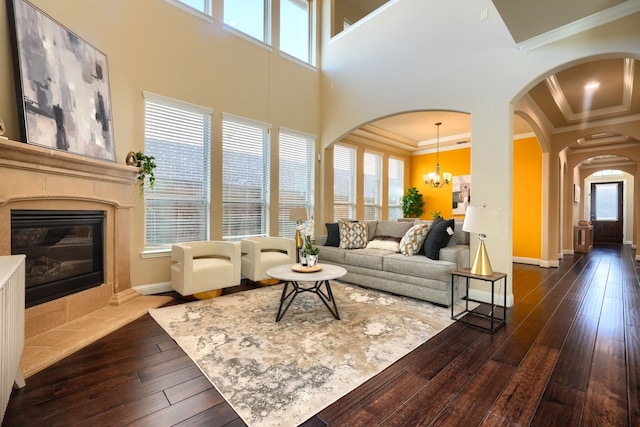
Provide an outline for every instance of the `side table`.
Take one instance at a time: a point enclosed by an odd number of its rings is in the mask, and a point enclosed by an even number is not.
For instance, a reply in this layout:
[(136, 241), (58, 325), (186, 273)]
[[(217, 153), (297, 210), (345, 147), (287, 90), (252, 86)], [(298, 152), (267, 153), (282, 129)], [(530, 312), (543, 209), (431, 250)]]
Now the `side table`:
[[(505, 322), (507, 301), (506, 295), (507, 273), (494, 272), (490, 275), (486, 276), (471, 273), (469, 268), (453, 271), (451, 280), (452, 290), (451, 319), (458, 321), (483, 329), (490, 331), (492, 333)], [(484, 303), (480, 301), (474, 300), (469, 298), (469, 279), (475, 279), (485, 281), (491, 283), (491, 304)], [(464, 310), (456, 314), (454, 313), (455, 305), (455, 277), (463, 277), (466, 281), (465, 306)], [(495, 305), (495, 292), (496, 282), (503, 280), (504, 287), (503, 289), (504, 301), (502, 307)], [(480, 305), (470, 310), (469, 307), (469, 302), (479, 303)]]

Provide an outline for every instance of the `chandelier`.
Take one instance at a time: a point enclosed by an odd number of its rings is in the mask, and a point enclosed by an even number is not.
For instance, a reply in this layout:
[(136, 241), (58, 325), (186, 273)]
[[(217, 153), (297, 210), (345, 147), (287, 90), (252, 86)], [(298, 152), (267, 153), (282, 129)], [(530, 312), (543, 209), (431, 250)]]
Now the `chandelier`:
[(435, 123), (437, 130), (437, 140), (436, 163), (436, 168), (435, 172), (431, 172), (423, 175), (423, 179), (426, 184), (434, 188), (441, 188), (446, 185), (450, 183), (452, 178), (452, 174), (447, 172), (441, 174), (440, 170), (439, 157), (439, 128), (442, 123), (440, 122)]

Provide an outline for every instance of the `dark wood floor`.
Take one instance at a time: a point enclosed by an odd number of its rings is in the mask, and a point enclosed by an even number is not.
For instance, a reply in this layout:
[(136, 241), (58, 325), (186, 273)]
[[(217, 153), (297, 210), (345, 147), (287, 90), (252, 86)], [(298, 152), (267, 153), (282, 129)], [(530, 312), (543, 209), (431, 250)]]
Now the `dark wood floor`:
[[(595, 247), (591, 253), (565, 257), (559, 268), (546, 269), (515, 264), (513, 275), (515, 306), (508, 310), (507, 323), (493, 335), (462, 324), (454, 324), (383, 372), (307, 421), (304, 426), (463, 426), (486, 425), (517, 426), (640, 426), (640, 291), (635, 251), (628, 246)], [(144, 426), (243, 426), (242, 421), (183, 352), (147, 314), (140, 319), (28, 379), (26, 389), (13, 392), (3, 426), (139, 425)]]

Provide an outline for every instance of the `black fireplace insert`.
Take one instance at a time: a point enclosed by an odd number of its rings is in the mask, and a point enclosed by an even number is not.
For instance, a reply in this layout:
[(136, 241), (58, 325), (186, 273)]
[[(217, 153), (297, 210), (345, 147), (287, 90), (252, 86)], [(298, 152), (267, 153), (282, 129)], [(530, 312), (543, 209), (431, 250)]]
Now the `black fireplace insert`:
[(11, 254), (26, 254), (26, 290), (25, 295), (26, 307), (30, 307), (100, 285), (104, 282), (103, 264), (104, 218), (104, 211), (27, 210), (11, 210)]

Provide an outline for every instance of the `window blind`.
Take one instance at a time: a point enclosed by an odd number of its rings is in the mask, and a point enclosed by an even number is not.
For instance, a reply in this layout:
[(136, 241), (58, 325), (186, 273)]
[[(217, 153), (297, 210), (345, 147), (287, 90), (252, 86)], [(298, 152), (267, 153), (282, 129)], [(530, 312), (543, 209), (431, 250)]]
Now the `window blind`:
[(401, 199), (404, 193), (404, 161), (396, 158), (389, 158), (388, 163), (388, 220), (395, 220), (403, 217), (401, 206)]
[(281, 128), (279, 134), (279, 212), (278, 223), (279, 235), (283, 237), (295, 237), (296, 222), (289, 221), (289, 209), (297, 207), (305, 207), (309, 217), (314, 211), (315, 165), (315, 157), (316, 145), (315, 138), (289, 130)]
[(222, 185), (223, 207), (222, 223), (223, 239), (230, 240), (238, 240), (245, 237), (254, 236), (268, 236), (269, 212), (269, 190), (270, 158), (269, 154), (270, 134), (268, 125), (229, 115), (223, 115), (223, 134), (222, 138), (223, 158), (223, 181)]
[(380, 155), (369, 152), (364, 152), (364, 179), (363, 183), (364, 187), (364, 220), (376, 220), (380, 219), (381, 207), (381, 194), (382, 190), (381, 186), (382, 168), (382, 159)]
[(145, 249), (153, 249), (168, 247), (173, 243), (196, 240), (204, 240), (208, 238), (210, 192), (209, 191), (211, 110), (156, 95), (145, 93), (145, 154), (155, 157), (156, 168), (154, 172), (155, 180), (155, 188), (145, 188)]
[(355, 218), (355, 188), (356, 184), (355, 171), (356, 149), (341, 145), (334, 145), (334, 220), (338, 220), (344, 218)]

